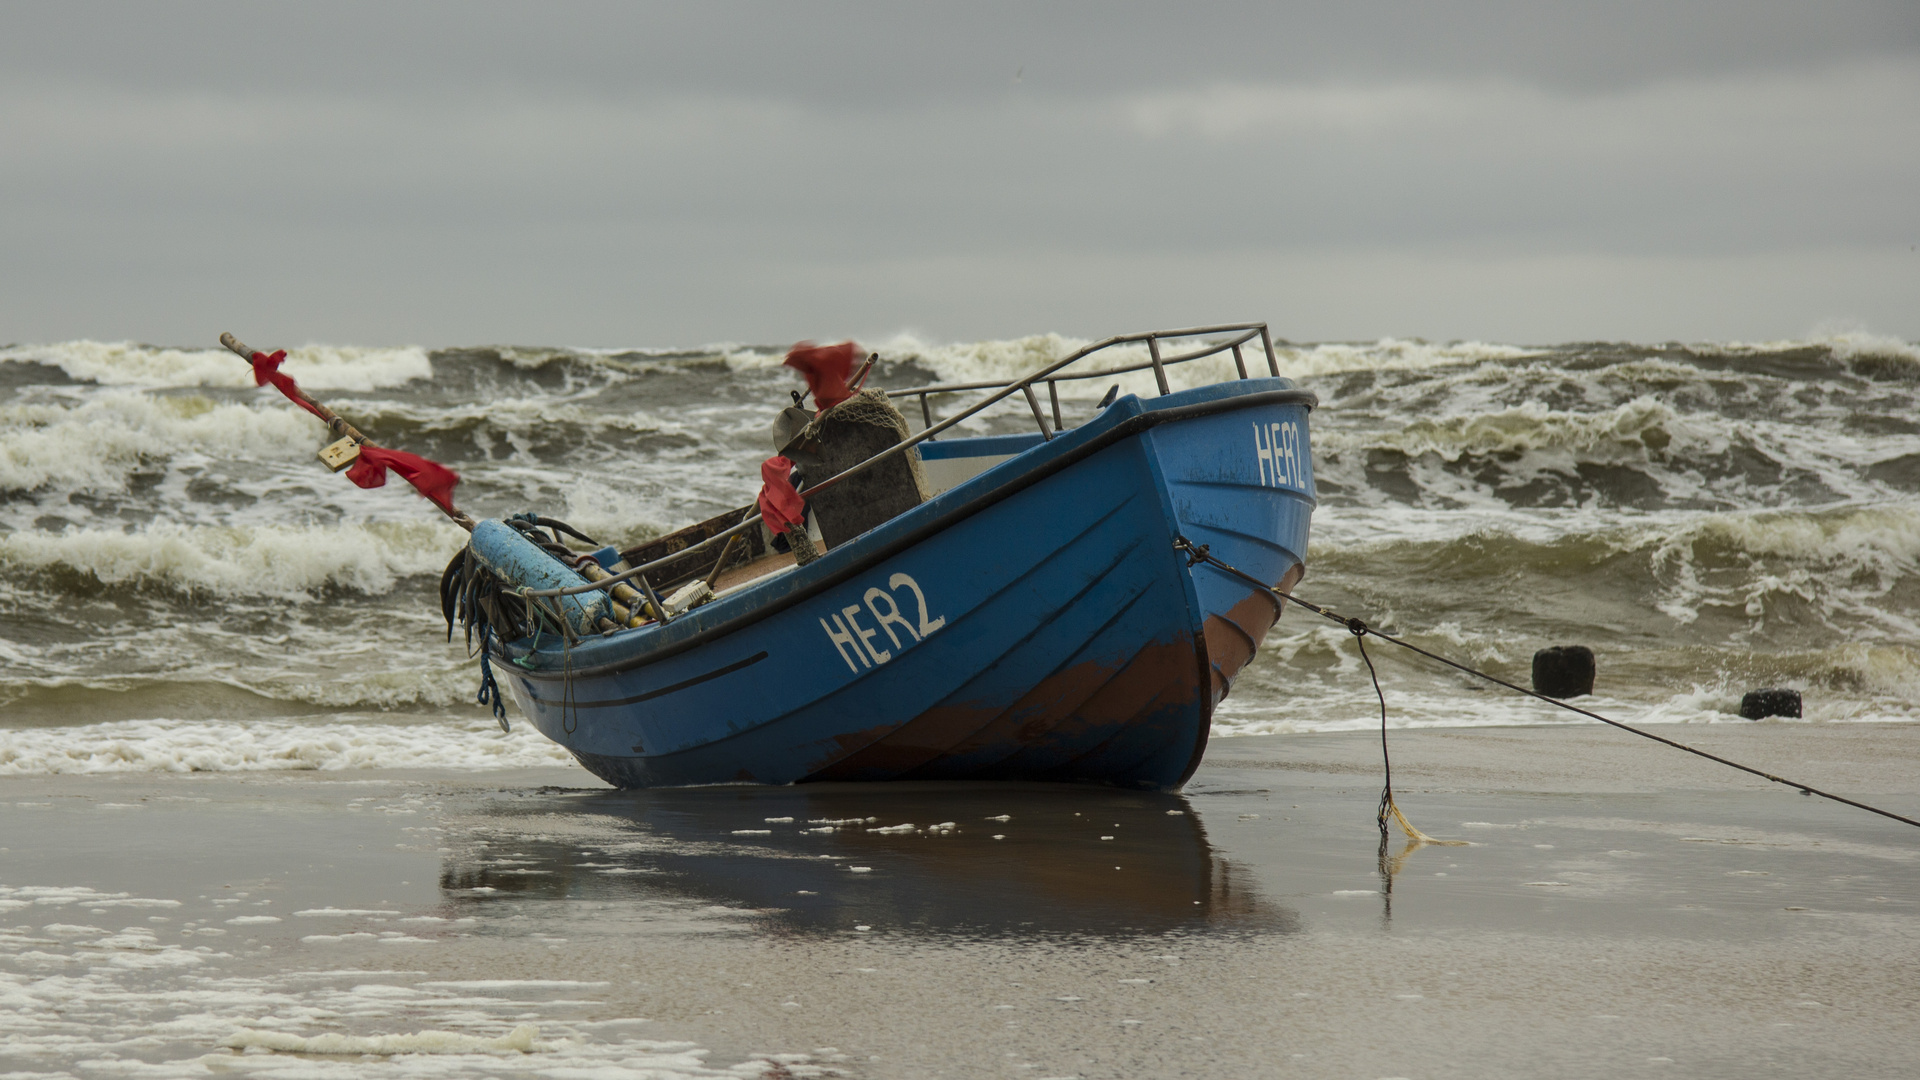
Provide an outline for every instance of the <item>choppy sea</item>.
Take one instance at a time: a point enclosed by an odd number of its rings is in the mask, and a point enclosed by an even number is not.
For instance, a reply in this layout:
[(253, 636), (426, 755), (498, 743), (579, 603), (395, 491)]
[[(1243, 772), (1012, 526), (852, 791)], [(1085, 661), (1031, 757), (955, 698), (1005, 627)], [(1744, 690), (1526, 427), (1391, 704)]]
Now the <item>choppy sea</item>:
[[(1596, 708), (1632, 722), (1736, 723), (1741, 693), (1765, 685), (1802, 689), (1808, 723), (1920, 720), (1920, 346), (1858, 333), (1816, 340), (1752, 343), (1515, 345), (1417, 342), (1282, 344), (1281, 370), (1320, 395), (1311, 434), (1321, 500), (1302, 595), (1523, 683), (1536, 647), (1580, 643), (1599, 654)], [(0, 775), (100, 771), (517, 766), (564, 762), (564, 754), (524, 725), (502, 734), (474, 698), (478, 673), (459, 643), (447, 644), (434, 586), (464, 535), (401, 484), (361, 491), (316, 462), (322, 426), (251, 380), (247, 365), (223, 350), (79, 341), (0, 348)], [(380, 443), (442, 460), (464, 476), (457, 500), (476, 517), (536, 509), (618, 544), (657, 535), (752, 500), (771, 418), (799, 381), (780, 364), (785, 345), (666, 349), (304, 347), (290, 350), (285, 370)], [(1214, 735), (1342, 730), (1379, 723), (1372, 691), (1346, 631), (1290, 611), (1221, 707)], [(1576, 722), (1547, 709), (1377, 649), (1394, 727)], [(1022, 339), (939, 345), (904, 338), (877, 345), (876, 386), (1012, 377), (1085, 343), (1050, 333)], [(1090, 413), (1107, 382), (1068, 383), (1067, 422)], [(1174, 369), (1176, 386), (1227, 378), (1231, 362)], [(1014, 409), (980, 418), (975, 431), (1023, 431), (1032, 420)]]

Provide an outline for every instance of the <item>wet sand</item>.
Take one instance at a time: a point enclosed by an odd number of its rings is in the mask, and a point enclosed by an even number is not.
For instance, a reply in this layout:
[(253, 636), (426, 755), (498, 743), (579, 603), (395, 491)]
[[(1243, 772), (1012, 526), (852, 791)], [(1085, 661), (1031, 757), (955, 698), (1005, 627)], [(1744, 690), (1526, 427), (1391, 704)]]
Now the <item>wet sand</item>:
[[(1409, 848), (1397, 834), (1383, 861), (1372, 819), (1379, 783), (1378, 737), (1349, 734), (1221, 739), (1181, 797), (1034, 786), (885, 785), (610, 793), (581, 770), (87, 776), (0, 780), (0, 1073), (88, 1076), (506, 1076), (578, 1069), (610, 1075), (841, 1075), (859, 1077), (1334, 1077), (1909, 1076), (1920, 1049), (1920, 830), (1767, 784), (1609, 729), (1567, 726), (1403, 732), (1392, 736), (1400, 804), (1421, 829), (1471, 846)], [(1920, 810), (1920, 726), (1755, 724), (1661, 729), (1687, 742), (1911, 815)], [(375, 1058), (220, 1049), (236, 1031), (258, 1044), (331, 1032), (370, 1037), (450, 1030), (433, 1054)]]

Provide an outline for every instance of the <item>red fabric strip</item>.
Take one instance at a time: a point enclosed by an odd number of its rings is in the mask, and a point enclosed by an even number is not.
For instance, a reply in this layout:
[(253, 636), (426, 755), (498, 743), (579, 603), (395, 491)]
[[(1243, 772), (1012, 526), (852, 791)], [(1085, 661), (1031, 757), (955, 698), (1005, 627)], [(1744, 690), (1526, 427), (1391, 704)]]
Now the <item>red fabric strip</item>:
[(861, 351), (856, 343), (849, 341), (834, 345), (816, 346), (804, 341), (789, 351), (783, 364), (799, 371), (805, 378), (818, 411), (822, 413), (854, 395), (848, 387), (847, 380)]
[(457, 474), (443, 465), (410, 453), (363, 444), (357, 459), (347, 472), (348, 479), (362, 488), (375, 488), (385, 485), (389, 468), (398, 473), (424, 496), (450, 514), (455, 512), (451, 501), (453, 488), (460, 480)]
[(321, 412), (298, 392), (297, 384), (290, 376), (280, 373), (278, 369), (287, 357), (283, 349), (270, 354), (252, 353), (250, 358), (257, 386), (272, 384), (289, 400), (315, 416), (325, 419)]
[(774, 456), (764, 461), (761, 467), (763, 486), (757, 500), (764, 522), (773, 533), (781, 534), (804, 522), (805, 502), (792, 485), (790, 478), (793, 463), (785, 456)]
[[(451, 515), (456, 513), (451, 500), (453, 488), (459, 483), (459, 475), (443, 465), (410, 453), (362, 444), (357, 459), (347, 472), (348, 478), (359, 487), (370, 489), (386, 485), (388, 468), (397, 472), (424, 496)], [(320, 410), (299, 393), (296, 382), (278, 370), (287, 357), (283, 349), (270, 354), (255, 352), (249, 356), (257, 386), (264, 386), (270, 383), (292, 402), (319, 418), (326, 419)]]

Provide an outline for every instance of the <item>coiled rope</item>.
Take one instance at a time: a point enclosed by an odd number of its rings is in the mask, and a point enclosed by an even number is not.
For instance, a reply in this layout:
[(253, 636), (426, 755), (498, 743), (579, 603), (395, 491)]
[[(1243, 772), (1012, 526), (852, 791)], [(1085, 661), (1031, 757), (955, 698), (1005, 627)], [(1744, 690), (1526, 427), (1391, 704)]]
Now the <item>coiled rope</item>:
[[(1362, 619), (1343, 616), (1263, 582), (1213, 556), (1206, 545), (1195, 545), (1182, 536), (1174, 537), (1173, 548), (1187, 553), (1189, 568), (1203, 561), (1256, 587), (1348, 628), (1361, 644), (1362, 657), (1366, 657), (1364, 638), (1369, 634), (1470, 675), (1602, 723), (1791, 788), (1863, 810), (1919, 828), (1919, 820), (1838, 795), (1707, 752), (1528, 689), (1433, 652), (1367, 625)], [(1381, 805), (1380, 824), (1384, 837), (1387, 817), (1391, 813), (1413, 838), (1431, 842), (1409, 826), (1391, 800), (1390, 770)], [(1383, 756), (1386, 750), (1384, 694), (1381, 695)], [(1377, 694), (1381, 690), (1371, 661), (1366, 658)]]

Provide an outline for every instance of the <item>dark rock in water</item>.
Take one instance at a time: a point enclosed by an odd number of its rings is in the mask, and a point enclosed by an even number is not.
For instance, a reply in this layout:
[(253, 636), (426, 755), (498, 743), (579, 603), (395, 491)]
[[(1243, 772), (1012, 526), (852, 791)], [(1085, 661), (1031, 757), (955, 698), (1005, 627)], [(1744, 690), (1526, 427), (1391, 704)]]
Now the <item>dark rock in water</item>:
[(1553, 698), (1569, 698), (1592, 694), (1596, 672), (1596, 664), (1594, 652), (1586, 646), (1571, 645), (1541, 649), (1534, 654), (1532, 665), (1532, 679), (1534, 692)]
[(1744, 694), (1738, 714), (1748, 720), (1758, 720), (1772, 716), (1799, 718), (1803, 716), (1801, 694), (1796, 690), (1781, 688), (1765, 688)]

